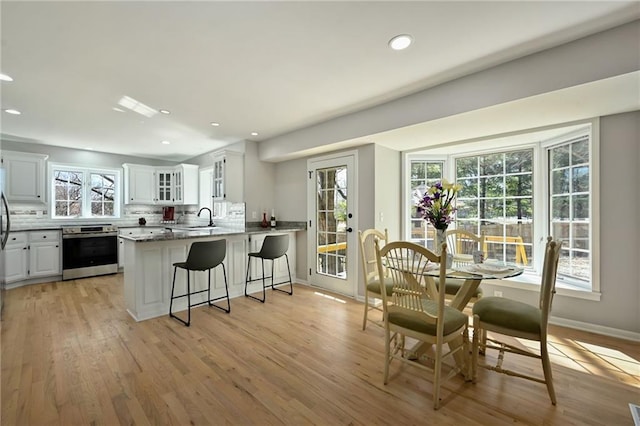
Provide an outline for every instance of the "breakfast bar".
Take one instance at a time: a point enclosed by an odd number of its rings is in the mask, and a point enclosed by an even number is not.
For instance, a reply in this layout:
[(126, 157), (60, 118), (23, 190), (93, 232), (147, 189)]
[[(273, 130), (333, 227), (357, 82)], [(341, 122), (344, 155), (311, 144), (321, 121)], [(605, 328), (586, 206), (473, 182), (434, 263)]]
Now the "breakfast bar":
[[(191, 245), (194, 241), (208, 241), (224, 239), (228, 242), (225, 263), (228, 276), (229, 293), (231, 298), (243, 295), (248, 253), (259, 249), (266, 235), (290, 233), (288, 253), (292, 274), (295, 278), (295, 232), (303, 229), (295, 226), (289, 227), (284, 226), (276, 229), (251, 228), (240, 230), (217, 227), (192, 229), (167, 229), (159, 233), (122, 236), (124, 247), (124, 298), (127, 311), (136, 321), (140, 321), (168, 314), (174, 263), (185, 261)], [(224, 292), (224, 281), (221, 270), (214, 270), (211, 275), (212, 297), (221, 296)], [(192, 281), (194, 291), (207, 288), (207, 278), (205, 273), (193, 272)], [(275, 264), (275, 280), (286, 277), (287, 271), (286, 265), (282, 259)], [(186, 288), (186, 273), (177, 273), (176, 288)], [(187, 309), (185, 300), (174, 301), (174, 312)], [(207, 298), (203, 293), (194, 297), (193, 303), (199, 301), (197, 297)], [(258, 272), (251, 270), (252, 275)], [(258, 285), (254, 284), (257, 292)]]

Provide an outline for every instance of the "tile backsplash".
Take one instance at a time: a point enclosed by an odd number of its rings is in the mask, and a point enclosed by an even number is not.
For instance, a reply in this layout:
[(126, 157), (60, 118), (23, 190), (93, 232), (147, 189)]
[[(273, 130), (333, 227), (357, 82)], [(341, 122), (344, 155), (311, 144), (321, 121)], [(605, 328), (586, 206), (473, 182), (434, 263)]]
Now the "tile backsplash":
[[(139, 218), (145, 218), (147, 226), (162, 226), (167, 222), (163, 222), (163, 206), (147, 205), (124, 205), (121, 212), (121, 217), (117, 219), (111, 218), (93, 218), (51, 219), (47, 206), (36, 206), (29, 204), (12, 203), (10, 207), (12, 229), (26, 229), (56, 227), (67, 225), (108, 223), (118, 226), (138, 226)], [(213, 220), (215, 225), (234, 229), (245, 230), (245, 203), (216, 202), (213, 209), (214, 213)], [(173, 223), (189, 225), (208, 225), (210, 215), (205, 211), (200, 217), (196, 216), (199, 210), (198, 206), (175, 206), (175, 213)]]

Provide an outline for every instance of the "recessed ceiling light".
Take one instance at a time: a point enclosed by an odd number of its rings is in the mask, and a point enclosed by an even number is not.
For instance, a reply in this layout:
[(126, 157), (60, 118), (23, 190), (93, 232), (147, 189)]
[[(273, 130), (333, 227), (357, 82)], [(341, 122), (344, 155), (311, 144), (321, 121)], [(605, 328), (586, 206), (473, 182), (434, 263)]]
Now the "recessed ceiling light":
[(20, 115), (21, 113), (20, 111), (13, 109), (5, 109), (4, 111), (9, 114), (16, 115)]
[(220, 125), (220, 123), (215, 122), (211, 122), (210, 124), (215, 127), (221, 126)]
[(166, 115), (170, 114), (170, 111), (169, 111), (165, 109), (160, 109), (159, 112)]
[(5, 74), (0, 73), (0, 80), (4, 81), (8, 81), (9, 82), (13, 81), (13, 78)]
[(165, 140), (161, 141), (162, 144), (168, 145), (172, 142)]
[(401, 34), (403, 35), (398, 35), (392, 38), (389, 42), (389, 46), (394, 50), (401, 50), (405, 49), (411, 45), (413, 40), (411, 36), (406, 34)]
[(258, 136), (258, 132), (253, 132), (252, 131), (251, 136)]

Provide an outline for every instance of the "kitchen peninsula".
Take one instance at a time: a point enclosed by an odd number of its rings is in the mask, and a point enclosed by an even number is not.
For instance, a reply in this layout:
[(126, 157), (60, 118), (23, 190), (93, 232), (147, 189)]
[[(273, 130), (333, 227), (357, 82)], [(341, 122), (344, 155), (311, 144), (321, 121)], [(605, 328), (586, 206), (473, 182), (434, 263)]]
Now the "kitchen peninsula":
[[(168, 314), (174, 262), (184, 262), (187, 257), (190, 246), (195, 241), (227, 240), (227, 253), (224, 261), (231, 298), (243, 295), (247, 261), (247, 253), (260, 250), (264, 238), (270, 234), (290, 234), (288, 255), (292, 276), (295, 280), (295, 251), (296, 231), (304, 230), (303, 226), (281, 226), (275, 229), (251, 228), (244, 230), (220, 227), (202, 227), (194, 229), (167, 229), (159, 233), (121, 236), (124, 244), (124, 294), (126, 309), (136, 322)], [(224, 280), (222, 268), (217, 268), (211, 272), (212, 298), (224, 295)], [(192, 291), (207, 289), (207, 272), (192, 272)], [(282, 258), (277, 260), (274, 269), (275, 280), (279, 281), (287, 275), (286, 261)], [(176, 278), (176, 291), (183, 291), (186, 287), (186, 271), (178, 271)], [(174, 311), (186, 310), (186, 300), (174, 301)], [(206, 292), (192, 297), (192, 303), (206, 300)], [(261, 283), (254, 283), (249, 286), (249, 292), (261, 291)], [(256, 277), (260, 267), (252, 265), (251, 275)], [(267, 261), (265, 268), (271, 268)]]

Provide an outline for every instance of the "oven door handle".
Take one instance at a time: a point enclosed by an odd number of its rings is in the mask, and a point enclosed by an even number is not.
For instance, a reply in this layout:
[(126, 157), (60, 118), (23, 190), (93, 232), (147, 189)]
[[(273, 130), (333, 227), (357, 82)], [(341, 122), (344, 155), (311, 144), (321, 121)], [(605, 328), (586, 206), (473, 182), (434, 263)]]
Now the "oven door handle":
[(117, 232), (112, 232), (114, 233), (109, 232), (111, 233), (97, 233), (75, 234), (71, 234), (63, 235), (63, 239), (69, 239), (86, 238), (107, 237), (117, 237)]

